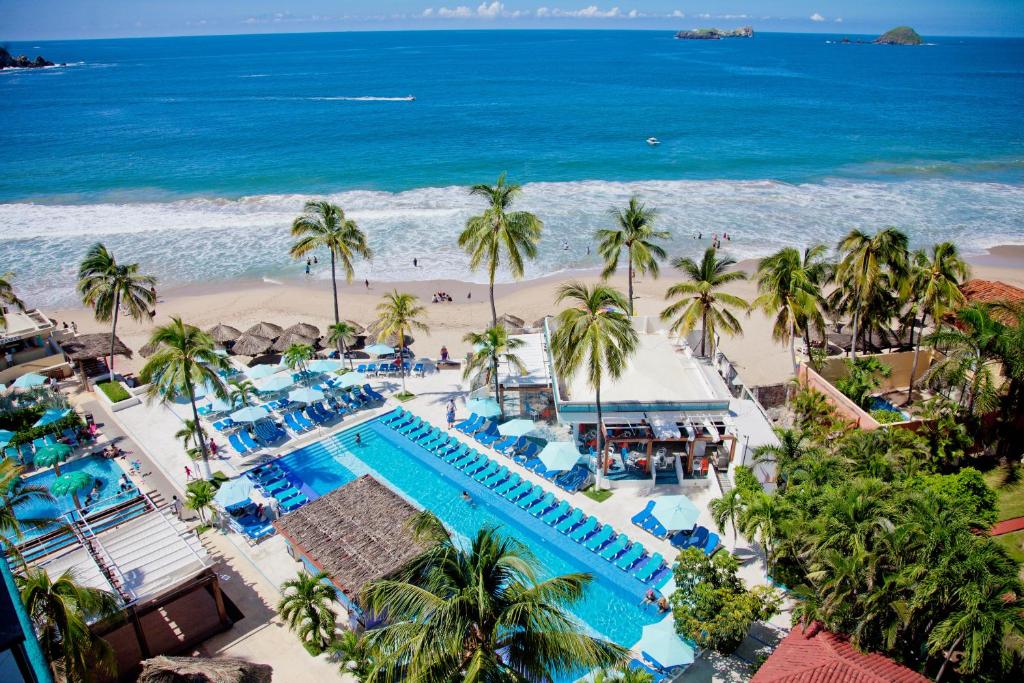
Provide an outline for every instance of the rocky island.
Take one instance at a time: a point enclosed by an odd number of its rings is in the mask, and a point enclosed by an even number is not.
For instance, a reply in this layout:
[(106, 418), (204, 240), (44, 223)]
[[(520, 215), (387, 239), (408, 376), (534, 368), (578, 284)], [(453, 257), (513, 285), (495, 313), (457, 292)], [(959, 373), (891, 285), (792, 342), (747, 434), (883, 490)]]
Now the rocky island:
[(703, 28), (676, 32), (675, 39), (698, 40), (717, 40), (725, 38), (751, 38), (755, 35), (752, 27), (748, 26), (731, 30), (724, 30), (716, 28)]
[(899, 45), (919, 45), (923, 44), (923, 40), (919, 34), (912, 28), (907, 26), (900, 26), (888, 31), (873, 41), (876, 44)]
[(16, 56), (12, 56), (6, 47), (0, 47), (0, 70), (10, 68), (37, 68), (56, 65), (54, 63), (47, 60), (41, 56), (37, 56), (33, 61), (24, 55)]

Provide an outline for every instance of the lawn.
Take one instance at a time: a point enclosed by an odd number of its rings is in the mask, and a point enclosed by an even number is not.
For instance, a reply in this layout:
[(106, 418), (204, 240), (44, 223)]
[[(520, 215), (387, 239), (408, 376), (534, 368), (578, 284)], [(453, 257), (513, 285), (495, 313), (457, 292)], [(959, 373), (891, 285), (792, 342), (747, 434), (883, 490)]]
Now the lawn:
[(583, 492), (585, 496), (599, 503), (603, 502), (611, 497), (614, 493), (610, 490), (599, 490), (593, 487)]
[(1016, 481), (1008, 484), (1007, 477), (1008, 472), (1006, 467), (998, 467), (984, 473), (985, 482), (996, 492), (998, 497), (997, 508), (997, 520), (1004, 520), (1024, 516), (1024, 469), (1020, 470)]
[(994, 541), (1004, 546), (1009, 553), (1017, 562), (1024, 563), (1024, 530), (992, 537)]

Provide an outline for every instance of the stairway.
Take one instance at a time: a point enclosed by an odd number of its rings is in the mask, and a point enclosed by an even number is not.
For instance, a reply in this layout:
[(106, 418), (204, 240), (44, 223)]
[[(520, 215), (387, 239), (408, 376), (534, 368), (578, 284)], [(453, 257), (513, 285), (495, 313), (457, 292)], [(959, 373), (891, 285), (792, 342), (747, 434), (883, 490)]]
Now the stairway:
[(720, 472), (717, 468), (713, 468), (718, 484), (723, 495), (724, 495), (734, 488), (732, 481), (727, 472)]

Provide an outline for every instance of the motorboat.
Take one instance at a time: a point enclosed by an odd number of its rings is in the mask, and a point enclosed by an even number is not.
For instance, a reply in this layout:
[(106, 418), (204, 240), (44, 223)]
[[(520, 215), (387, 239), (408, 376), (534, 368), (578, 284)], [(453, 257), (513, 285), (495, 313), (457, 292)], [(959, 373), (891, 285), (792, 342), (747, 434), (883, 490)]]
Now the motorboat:
[(655, 146), (661, 144), (660, 140), (658, 138), (651, 136), (653, 137), (648, 137), (646, 141), (648, 145)]

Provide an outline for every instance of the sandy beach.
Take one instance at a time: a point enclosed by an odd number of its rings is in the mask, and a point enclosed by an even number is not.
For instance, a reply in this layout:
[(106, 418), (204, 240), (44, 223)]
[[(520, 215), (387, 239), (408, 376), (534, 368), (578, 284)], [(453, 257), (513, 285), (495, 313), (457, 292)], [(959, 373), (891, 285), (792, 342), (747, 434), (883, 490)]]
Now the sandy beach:
[[(266, 321), (285, 326), (304, 321), (324, 329), (332, 320), (330, 280), (313, 279), (276, 282), (246, 280), (160, 289), (154, 322), (139, 323), (127, 318), (119, 323), (118, 336), (135, 351), (147, 342), (151, 328), (175, 315), (204, 329), (223, 322), (243, 330), (255, 322)], [(454, 358), (464, 357), (469, 348), (462, 338), (466, 333), (484, 328), (490, 319), (486, 285), (449, 280), (432, 280), (426, 271), (422, 280), (372, 284), (368, 290), (362, 281), (338, 286), (342, 317), (366, 324), (373, 320), (381, 295), (393, 289), (417, 294), (424, 303), (429, 333), (417, 333), (413, 347), (418, 355), (437, 356), (442, 345), (446, 345)], [(722, 349), (741, 369), (744, 380), (753, 386), (784, 382), (790, 377), (788, 348), (771, 340), (771, 323), (765, 315), (756, 311), (741, 317), (744, 335), (723, 338)], [(560, 310), (555, 303), (557, 285), (574, 278), (590, 283), (600, 280), (597, 270), (570, 272), (496, 287), (498, 312), (515, 314), (529, 323)], [(972, 277), (997, 280), (1024, 287), (1024, 245), (994, 247), (988, 254), (971, 259)], [(659, 279), (643, 278), (635, 280), (637, 315), (657, 315), (664, 306), (664, 290), (678, 278), (671, 268), (666, 268)], [(107, 332), (110, 324), (96, 322), (89, 311), (81, 308), (49, 311), (59, 321), (76, 322), (80, 332)], [(751, 301), (756, 295), (756, 284), (749, 279), (731, 286), (728, 290)], [(146, 361), (137, 354), (130, 360), (119, 358), (115, 361), (118, 371), (137, 371)], [(430, 303), (433, 292), (446, 291), (454, 300), (450, 303)], [(756, 261), (742, 261), (736, 266), (751, 274), (756, 267)], [(611, 283), (625, 291), (625, 275), (613, 276)]]

